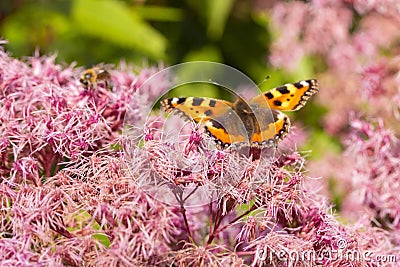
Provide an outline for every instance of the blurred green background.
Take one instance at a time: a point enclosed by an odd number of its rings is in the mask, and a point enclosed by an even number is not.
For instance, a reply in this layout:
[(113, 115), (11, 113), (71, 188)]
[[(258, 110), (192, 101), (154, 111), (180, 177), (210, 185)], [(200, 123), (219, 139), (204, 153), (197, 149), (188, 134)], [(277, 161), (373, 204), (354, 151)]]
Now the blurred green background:
[(308, 77), (313, 75), (305, 65), (301, 67), (301, 73), (296, 72), (296, 77), (271, 69), (268, 63), (268, 52), (272, 34), (269, 27), (269, 15), (261, 10), (257, 1), (233, 0), (179, 0), (175, 1), (159, 0), (152, 1), (138, 0), (73, 0), (69, 1), (53, 0), (1, 0), (0, 5), (0, 35), (9, 41), (7, 48), (15, 57), (30, 56), (38, 48), (41, 54), (50, 54), (57, 52), (59, 62), (76, 62), (80, 65), (89, 67), (100, 62), (117, 63), (122, 59), (142, 66), (161, 62), (167, 65), (196, 60), (206, 60), (224, 63), (240, 70), (249, 76), (258, 84), (268, 75), (272, 75), (265, 88)]

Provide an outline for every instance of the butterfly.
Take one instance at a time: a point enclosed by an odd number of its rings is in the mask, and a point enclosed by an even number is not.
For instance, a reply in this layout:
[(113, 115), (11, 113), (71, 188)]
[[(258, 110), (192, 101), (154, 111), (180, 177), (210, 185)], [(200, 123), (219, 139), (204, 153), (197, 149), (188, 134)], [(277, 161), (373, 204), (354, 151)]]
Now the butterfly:
[(213, 138), (219, 148), (249, 146), (255, 148), (274, 147), (289, 133), (290, 121), (287, 115), (284, 114), (280, 111), (295, 111), (303, 108), (311, 96), (318, 92), (318, 84), (316, 79), (310, 79), (284, 85), (270, 90), (247, 101), (240, 97), (234, 102), (218, 99), (198, 97), (175, 97), (162, 100), (161, 104), (166, 112), (177, 113), (181, 115), (185, 118), (191, 120), (204, 126), (206, 133)]

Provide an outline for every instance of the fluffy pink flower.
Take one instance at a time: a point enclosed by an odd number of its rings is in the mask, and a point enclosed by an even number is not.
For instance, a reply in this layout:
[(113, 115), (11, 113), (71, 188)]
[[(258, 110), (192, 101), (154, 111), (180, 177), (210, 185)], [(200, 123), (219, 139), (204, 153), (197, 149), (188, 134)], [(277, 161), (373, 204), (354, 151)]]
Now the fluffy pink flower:
[(357, 156), (354, 161), (353, 182), (354, 189), (357, 193), (358, 199), (365, 207), (374, 211), (374, 216), (377, 221), (387, 227), (398, 229), (400, 228), (400, 211), (398, 207), (399, 198), (397, 193), (400, 185), (400, 174), (397, 167), (400, 162), (400, 150), (399, 141), (389, 129), (385, 129), (382, 120), (377, 121), (376, 126), (358, 119), (354, 118), (351, 124), (353, 128), (352, 134), (347, 141), (348, 146), (346, 153), (351, 157)]
[[(4, 93), (0, 99), (0, 155), (3, 160), (0, 164), (0, 257), (3, 265), (100, 266), (163, 266), (167, 265), (188, 266), (268, 266), (272, 265), (333, 266), (369, 265), (363, 260), (334, 259), (323, 252), (339, 249), (345, 243), (347, 249), (397, 255), (399, 237), (391, 237), (386, 230), (360, 223), (355, 226), (343, 225), (333, 216), (325, 199), (306, 188), (305, 160), (295, 149), (295, 142), (302, 139), (295, 136), (276, 150), (257, 151), (259, 157), (250, 157), (240, 151), (218, 150), (212, 140), (204, 135), (197, 126), (173, 119), (171, 124), (166, 125), (161, 113), (148, 116), (148, 107), (169, 84), (164, 76), (157, 76), (157, 82), (146, 84), (147, 79), (157, 69), (147, 69), (136, 75), (119, 70), (111, 70), (110, 90), (101, 83), (87, 90), (78, 83), (79, 72), (70, 65), (64, 68), (54, 63), (54, 57), (33, 57), (24, 62), (13, 59), (1, 51), (0, 56), (1, 89)], [(373, 128), (355, 120), (355, 127), (367, 137), (365, 141), (354, 135), (353, 143), (364, 149), (355, 152), (366, 156), (355, 164), (361, 168), (356, 170), (364, 202), (385, 225), (397, 227), (398, 215), (394, 205), (396, 196), (387, 191), (396, 178), (397, 147), (390, 148), (394, 138), (381, 129), (376, 137)], [(282, 251), (286, 253), (299, 253), (306, 250), (321, 256), (311, 260), (287, 260), (277, 257), (265, 258), (261, 252)], [(143, 128), (135, 131), (136, 136), (121, 136), (122, 127), (136, 125), (143, 122)], [(168, 126), (182, 131), (178, 137), (165, 133)], [(371, 177), (380, 183), (367, 184)], [(390, 176), (390, 183), (383, 180), (382, 176)], [(372, 79), (370, 85), (381, 84)]]

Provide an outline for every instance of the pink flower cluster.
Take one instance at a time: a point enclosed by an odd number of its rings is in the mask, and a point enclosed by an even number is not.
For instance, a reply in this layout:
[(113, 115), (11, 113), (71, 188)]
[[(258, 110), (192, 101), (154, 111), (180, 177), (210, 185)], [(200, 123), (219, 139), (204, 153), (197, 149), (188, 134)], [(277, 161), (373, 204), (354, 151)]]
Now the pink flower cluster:
[[(76, 70), (71, 66), (63, 67), (54, 63), (55, 57), (42, 57), (36, 56), (29, 58), (24, 62), (9, 57), (4, 51), (0, 51), (0, 85), (1, 91), (0, 106), (0, 154), (2, 161), (0, 165), (0, 174), (8, 179), (10, 183), (25, 181), (29, 180), (38, 185), (42, 176), (49, 177), (53, 175), (67, 162), (76, 161), (82, 156), (87, 156), (98, 150), (107, 149), (119, 137), (126, 111), (130, 107), (134, 110), (153, 102), (152, 95), (139, 92), (135, 95), (136, 91), (149, 76), (155, 73), (158, 69), (146, 69), (136, 76), (128, 72), (112, 72), (112, 81), (115, 85), (116, 91), (111, 92), (105, 88), (100, 87), (96, 90), (86, 90), (80, 85), (79, 80), (81, 69)], [(132, 120), (139, 120), (141, 116), (137, 115)]]
[(270, 59), (272, 65), (292, 71), (302, 67), (305, 62), (316, 71), (320, 86), (317, 101), (327, 109), (321, 120), (322, 128), (334, 139), (341, 143), (342, 147), (333, 151), (327, 148), (322, 158), (308, 163), (312, 175), (322, 177), (317, 181), (313, 181), (310, 188), (322, 187), (328, 196), (333, 196), (342, 219), (367, 227), (373, 226), (374, 231), (385, 229), (391, 232), (391, 244), (395, 250), (399, 251), (399, 218), (398, 181), (400, 177), (398, 170), (400, 152), (398, 143), (399, 131), (400, 82), (399, 77), (400, 72), (398, 42), (400, 36), (399, 27), (400, 5), (395, 1), (325, 1), (318, 0), (306, 2), (300, 1), (276, 2), (268, 11), (271, 15), (277, 38), (273, 43)]
[(374, 124), (363, 121), (354, 117), (351, 123), (352, 130), (349, 138), (345, 140), (347, 145), (345, 153), (345, 159), (353, 159), (352, 178), (352, 187), (355, 191), (349, 196), (351, 200), (360, 203), (365, 208), (366, 212), (372, 216), (376, 224), (380, 227), (392, 229), (397, 232), (400, 228), (400, 212), (399, 203), (400, 171), (398, 167), (400, 163), (400, 144), (393, 131), (385, 128), (382, 120), (378, 119)]
[[(168, 86), (168, 81), (159, 80), (146, 86), (146, 81), (157, 69), (143, 69), (135, 75), (130, 67), (123, 65), (111, 71), (110, 89), (100, 83), (87, 90), (78, 82), (82, 70), (55, 64), (55, 57), (41, 57), (37, 55), (24, 61), (17, 60), (0, 51), (0, 156), (0, 261), (3, 266), (241, 266), (378, 266), (375, 258), (362, 257), (366, 251), (373, 254), (367, 256), (399, 256), (397, 238), (384, 229), (365, 224), (343, 225), (334, 217), (325, 198), (306, 189), (305, 160), (287, 141), (285, 150), (267, 151), (256, 159), (238, 153), (218, 150), (191, 125), (187, 125), (178, 140), (166, 135), (163, 113), (159, 111), (146, 120), (143, 113)], [(398, 216), (394, 205), (390, 206), (391, 213), (384, 213), (379, 199), (368, 197), (380, 190), (374, 189), (363, 195), (377, 219), (393, 225)], [(133, 125), (141, 120), (146, 122), (139, 142), (127, 142), (121, 133), (126, 124)], [(375, 151), (381, 150), (388, 155), (387, 166), (396, 155), (383, 143)], [(345, 255), (349, 252), (358, 254), (352, 258)], [(394, 261), (385, 266), (397, 266)], [(387, 186), (379, 174), (378, 179)], [(372, 140), (374, 134), (367, 130)], [(371, 166), (371, 172), (379, 166)]]

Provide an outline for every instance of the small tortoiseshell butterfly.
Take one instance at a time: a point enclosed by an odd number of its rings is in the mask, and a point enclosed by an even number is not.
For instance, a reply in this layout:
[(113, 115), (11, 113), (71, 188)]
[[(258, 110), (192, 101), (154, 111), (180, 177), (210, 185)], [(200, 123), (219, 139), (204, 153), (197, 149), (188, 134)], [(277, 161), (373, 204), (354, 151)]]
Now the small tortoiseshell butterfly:
[(167, 112), (176, 112), (197, 123), (201, 123), (204, 127), (206, 131), (216, 142), (219, 147), (224, 148), (231, 146), (250, 146), (256, 148), (273, 147), (288, 134), (290, 126), (290, 121), (288, 117), (280, 111), (295, 111), (301, 109), (307, 102), (310, 97), (318, 91), (318, 85), (316, 79), (311, 79), (287, 84), (270, 90), (247, 101), (240, 98), (233, 103), (228, 101), (218, 99), (194, 97), (171, 98), (162, 100), (161, 104)]

